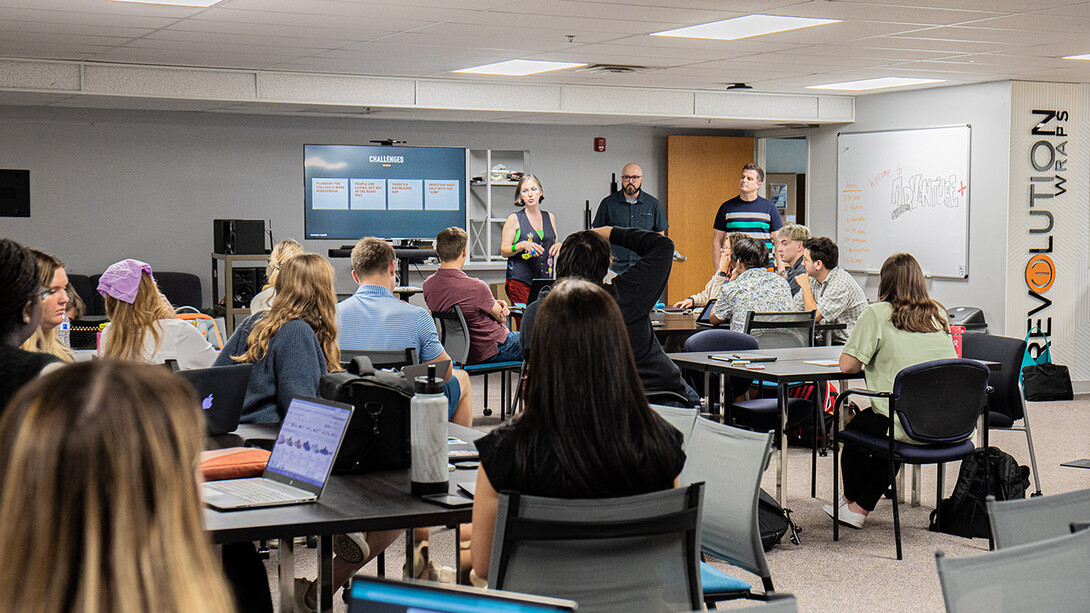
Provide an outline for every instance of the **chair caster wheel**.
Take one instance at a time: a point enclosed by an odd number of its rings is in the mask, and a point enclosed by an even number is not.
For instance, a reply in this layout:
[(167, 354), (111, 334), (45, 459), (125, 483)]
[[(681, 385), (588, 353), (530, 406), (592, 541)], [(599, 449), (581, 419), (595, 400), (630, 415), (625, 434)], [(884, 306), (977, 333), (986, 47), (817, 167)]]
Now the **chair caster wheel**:
[(492, 414), (492, 410), (488, 408), (484, 408), (483, 411), (483, 415), (486, 416), (491, 416)]

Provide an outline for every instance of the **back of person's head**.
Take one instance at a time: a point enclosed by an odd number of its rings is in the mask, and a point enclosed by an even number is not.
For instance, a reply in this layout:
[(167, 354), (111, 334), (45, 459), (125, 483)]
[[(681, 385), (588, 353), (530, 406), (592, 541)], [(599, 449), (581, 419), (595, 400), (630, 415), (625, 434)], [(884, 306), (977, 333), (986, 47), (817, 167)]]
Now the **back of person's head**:
[(383, 240), (372, 237), (364, 237), (359, 240), (351, 252), (351, 261), (353, 270), (359, 279), (385, 273), (395, 258), (395, 253), (393, 247)]
[[(72, 352), (59, 341), (57, 326), (61, 323), (51, 314), (44, 312), (41, 324), (21, 347), (24, 350), (51, 354), (69, 362), (73, 361)], [(59, 296), (54, 296), (61, 290), (59, 285), (54, 285), (57, 271), (63, 271), (66, 265), (59, 258), (34, 248), (28, 248), (37, 261), (39, 269), (39, 280), (43, 290), (50, 290), (42, 305), (67, 306), (68, 300), (58, 302)], [(66, 297), (70, 296), (71, 285), (65, 282), (64, 292)]]
[(732, 247), (732, 260), (740, 264), (746, 269), (767, 267), (769, 260), (769, 251), (764, 241), (744, 236), (742, 236), (735, 241)]
[(283, 262), (290, 258), (304, 253), (304, 249), (301, 244), (293, 239), (286, 239), (277, 243), (273, 248), (270, 254), (270, 258), (266, 268), (266, 278), (268, 286), (273, 286)]
[(572, 234), (565, 238), (555, 262), (555, 274), (557, 279), (570, 278), (578, 278), (588, 280), (598, 284), (602, 283), (609, 269), (612, 255), (608, 241), (594, 230), (583, 230)]
[(546, 453), (578, 488), (587, 491), (600, 491), (602, 496), (630, 490), (627, 486), (658, 476), (668, 480), (669, 434), (648, 405), (621, 313), (614, 299), (599, 285), (579, 278), (560, 281), (543, 300), (533, 325), (530, 361), (534, 374), (528, 381), (525, 410), (517, 425), (526, 444), (523, 456), (516, 461), (516, 470), (526, 470)]
[(759, 182), (763, 183), (765, 179), (765, 172), (761, 167), (754, 163), (748, 163), (743, 166), (742, 172), (749, 171), (753, 171), (757, 173), (758, 181)]
[(106, 314), (111, 323), (104, 333), (105, 339), (103, 356), (143, 362), (145, 335), (150, 333), (154, 341), (153, 354), (161, 344), (161, 329), (155, 324), (161, 319), (175, 318), (175, 314), (164, 300), (150, 270), (146, 265), (135, 260), (124, 260), (108, 267), (100, 279), (99, 292), (103, 294)]
[(328, 372), (339, 370), (340, 352), (336, 341), (337, 331), (336, 297), (334, 289), (334, 271), (330, 263), (317, 254), (304, 253), (283, 261), (275, 286), (276, 298), (270, 310), (252, 326), (248, 340), (248, 348), (245, 354), (235, 357), (236, 361), (255, 362), (265, 356), (272, 338), (286, 322), (298, 319), (305, 321), (314, 331), (326, 357)]
[(103, 360), (73, 364), (32, 381), (14, 397), (0, 420), (0, 516), (0, 544), (8, 562), (0, 566), (0, 610), (57, 613), (70, 611), (128, 613), (152, 611), (179, 613), (193, 611), (232, 612), (232, 600), (203, 527), (195, 466), (204, 441), (204, 423), (195, 394), (185, 382), (162, 367)]
[(826, 270), (831, 270), (837, 267), (839, 254), (837, 245), (828, 237), (817, 237), (805, 240), (803, 244), (804, 249), (808, 250), (812, 261), (816, 262), (820, 260)]
[(41, 289), (38, 266), (35, 258), (30, 251), (14, 241), (0, 237), (0, 342), (8, 342), (8, 337), (15, 333), (19, 338), (14, 338), (16, 345), (22, 344), (38, 327), (41, 314), (39, 293)]
[(881, 267), (878, 295), (879, 302), (889, 302), (892, 307), (891, 321), (896, 328), (911, 332), (924, 332), (949, 331), (949, 326), (945, 308), (929, 296), (924, 275), (918, 261), (909, 253), (897, 253), (888, 257)]
[(449, 227), (439, 232), (436, 238), (435, 245), (437, 254), (441, 262), (451, 262), (459, 259), (466, 247), (467, 243), (467, 235), (466, 231), (458, 227)]
[(786, 239), (790, 241), (803, 242), (812, 238), (810, 230), (805, 225), (791, 224), (786, 224), (777, 232), (777, 237), (781, 239)]

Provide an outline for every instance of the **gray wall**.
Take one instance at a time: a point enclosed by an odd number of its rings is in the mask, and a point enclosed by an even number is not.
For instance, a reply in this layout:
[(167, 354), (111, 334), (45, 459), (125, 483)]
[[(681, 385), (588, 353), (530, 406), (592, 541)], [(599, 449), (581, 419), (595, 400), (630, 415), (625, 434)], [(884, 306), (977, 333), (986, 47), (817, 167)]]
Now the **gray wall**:
[[(71, 272), (94, 275), (122, 257), (146, 259), (154, 269), (190, 272), (200, 275), (209, 302), (213, 218), (269, 219), (276, 238), (303, 237), (302, 145), (306, 143), (367, 144), (370, 139), (398, 138), (412, 145), (437, 145), (500, 149), (530, 150), (530, 169), (542, 179), (547, 196), (546, 208), (556, 213), (562, 235), (582, 228), (584, 200), (590, 199), (593, 210), (608, 192), (610, 173), (618, 173), (626, 162), (636, 161), (644, 168), (646, 191), (665, 197), (665, 131), (651, 128), (396, 121), (157, 112), (0, 107), (0, 167), (31, 170), (31, 219), (0, 218), (0, 235), (49, 251), (66, 261)], [(347, 260), (334, 260), (340, 293), (353, 290)], [(343, 241), (303, 241), (307, 249), (322, 254)], [(607, 137), (607, 152), (593, 153), (593, 137)], [(490, 281), (503, 279), (501, 269), (476, 273)]]
[[(818, 236), (836, 236), (836, 145), (838, 132), (855, 132), (970, 124), (971, 130), (969, 276), (967, 280), (933, 279), (930, 283), (932, 296), (947, 306), (977, 306), (984, 309), (991, 332), (1004, 332), (1006, 250), (1010, 131), (1010, 85), (1007, 81), (977, 85), (862, 96), (855, 99), (856, 121), (848, 126), (813, 129), (809, 139), (808, 210), (811, 230)], [(869, 299), (877, 298), (877, 275), (861, 275), (856, 277), (863, 284)]]

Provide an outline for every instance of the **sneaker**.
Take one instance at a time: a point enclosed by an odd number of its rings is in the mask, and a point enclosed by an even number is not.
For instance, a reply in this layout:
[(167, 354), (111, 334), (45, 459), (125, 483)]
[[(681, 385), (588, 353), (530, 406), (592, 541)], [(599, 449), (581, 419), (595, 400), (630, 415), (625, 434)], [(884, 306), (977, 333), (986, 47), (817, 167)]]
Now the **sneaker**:
[[(856, 529), (862, 529), (866, 518), (866, 514), (852, 512), (846, 502), (842, 502), (839, 507), (838, 514), (840, 523)], [(834, 510), (832, 505), (827, 504), (822, 507), (823, 511), (831, 517), (834, 517)]]
[(427, 573), (429, 569), (429, 554), (428, 541), (422, 540), (416, 542), (414, 548), (412, 573), (410, 575), (408, 562), (404, 565), (402, 570), (404, 578), (427, 578)]
[(441, 565), (435, 561), (430, 561), (427, 566), (426, 570), (420, 578), (424, 578), (430, 581), (449, 584), (455, 583), (455, 569), (448, 566)]
[(295, 613), (316, 613), (316, 604), (312, 606), (307, 601), (306, 596), (313, 582), (304, 578), (296, 578), (294, 581)]
[(348, 564), (361, 564), (368, 559), (370, 552), (369, 547), (365, 540), (365, 533), (358, 532), (341, 535), (335, 535), (333, 539), (333, 550), (334, 554)]

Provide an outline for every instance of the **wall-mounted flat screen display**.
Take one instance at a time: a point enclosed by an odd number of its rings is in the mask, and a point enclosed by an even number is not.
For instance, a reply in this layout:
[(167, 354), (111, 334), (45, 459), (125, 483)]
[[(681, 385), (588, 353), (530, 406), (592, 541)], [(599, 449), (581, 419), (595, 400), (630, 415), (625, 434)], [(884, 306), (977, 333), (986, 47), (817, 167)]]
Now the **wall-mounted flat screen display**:
[(308, 239), (355, 240), (367, 235), (386, 239), (433, 239), (440, 230), (454, 226), (464, 228), (466, 223), (466, 150), (461, 148), (338, 145), (304, 145), (305, 234)]

